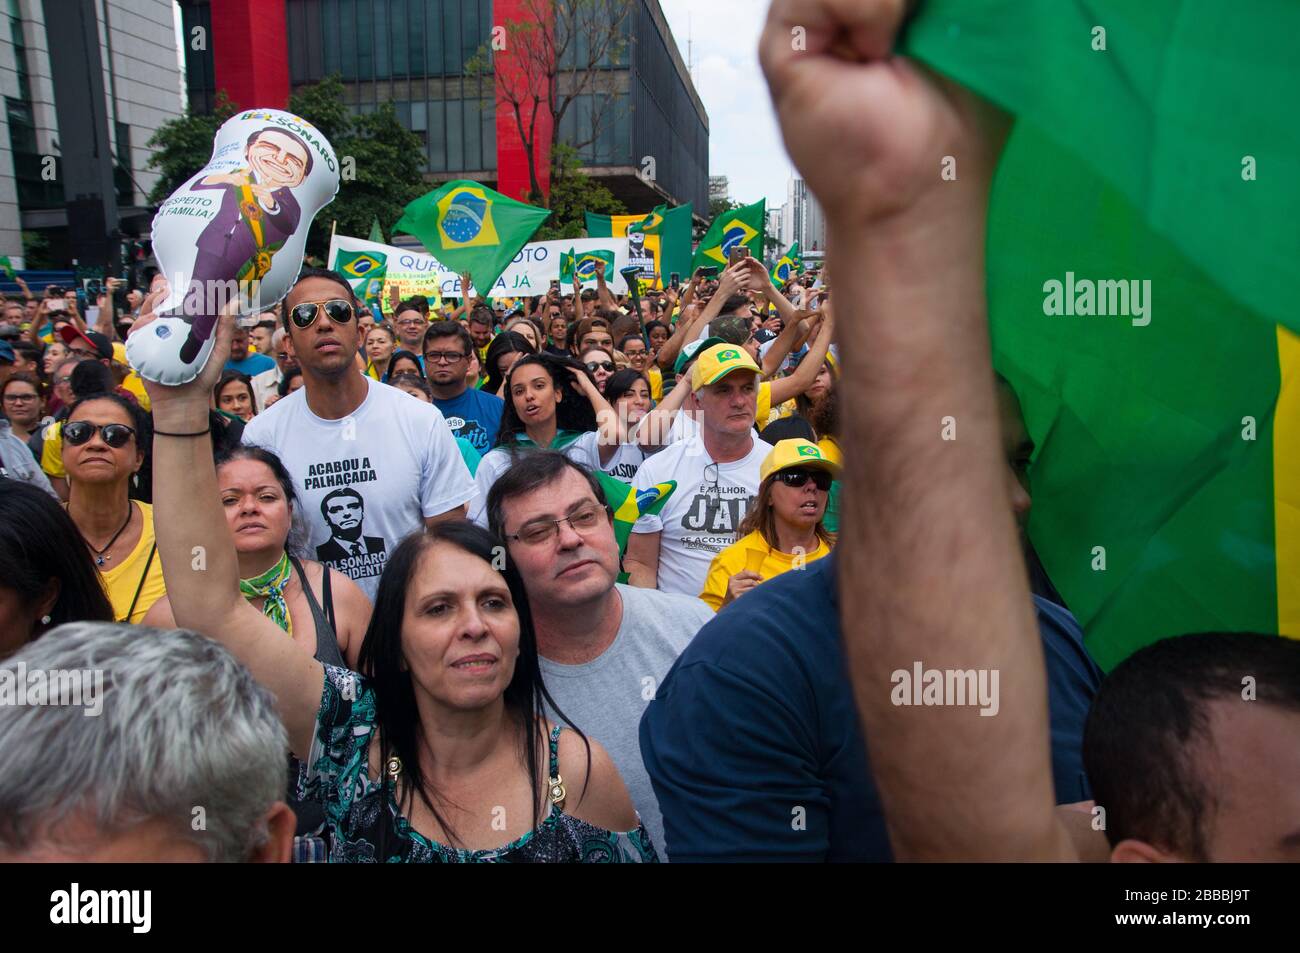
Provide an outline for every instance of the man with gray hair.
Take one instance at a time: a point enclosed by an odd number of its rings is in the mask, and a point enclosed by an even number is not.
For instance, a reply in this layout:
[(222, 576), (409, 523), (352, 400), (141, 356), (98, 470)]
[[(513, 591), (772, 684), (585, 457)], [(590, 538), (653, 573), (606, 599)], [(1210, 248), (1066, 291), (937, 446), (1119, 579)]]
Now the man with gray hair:
[(51, 631), (0, 663), (0, 823), (0, 861), (135, 861), (287, 862), (293, 843), (295, 817), (286, 802), (288, 739), (271, 695), (219, 644), (187, 630), (165, 630), (111, 623), (68, 623)]

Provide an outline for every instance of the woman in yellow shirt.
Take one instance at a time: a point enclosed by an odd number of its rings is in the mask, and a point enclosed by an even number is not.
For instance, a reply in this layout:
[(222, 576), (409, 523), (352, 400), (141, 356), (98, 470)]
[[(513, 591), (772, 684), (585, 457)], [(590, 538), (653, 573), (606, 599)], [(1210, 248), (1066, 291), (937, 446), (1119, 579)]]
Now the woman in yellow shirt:
[(151, 506), (128, 497), (132, 478), (142, 467), (147, 453), (148, 423), (141, 409), (117, 394), (103, 393), (85, 397), (75, 404), (62, 427), (63, 459), (69, 486), (68, 512), (97, 566), (118, 621), (140, 622), (150, 607), (165, 591), (161, 564), (156, 551)]
[(822, 523), (831, 483), (839, 468), (813, 443), (804, 439), (779, 440), (760, 467), (760, 491), (740, 527), (741, 538), (714, 558), (700, 597), (716, 611), (760, 583), (789, 570), (800, 567), (829, 554), (835, 540)]

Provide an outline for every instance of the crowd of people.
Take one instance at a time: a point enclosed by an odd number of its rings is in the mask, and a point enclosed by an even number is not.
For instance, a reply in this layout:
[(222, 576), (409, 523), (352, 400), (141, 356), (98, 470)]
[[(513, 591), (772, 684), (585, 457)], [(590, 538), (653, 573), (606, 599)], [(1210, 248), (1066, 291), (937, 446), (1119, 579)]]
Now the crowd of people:
[[(965, 858), (1296, 859), (1300, 644), (1266, 635), (1208, 633), (1163, 640), (1103, 675), (1024, 534), (1031, 445), (1013, 390), (993, 377), (983, 325), (983, 206), (999, 140), (995, 117), (964, 93), (928, 77), (878, 98), (876, 138), (825, 151), (824, 109), (805, 98), (885, 66), (784, 51), (780, 37), (797, 4), (776, 0), (762, 54), (792, 154), (828, 210), (830, 263), (779, 286), (752, 257), (637, 295), (613, 295), (598, 272), (595, 287), (435, 307), (419, 295), (362, 303), (341, 274), (306, 263), (284, 301), (261, 315), (222, 315), (212, 357), (194, 382), (173, 388), (139, 380), (122, 343), (154, 319), (166, 281), (89, 303), (57, 286), (7, 302), (0, 328), (0, 764), (0, 859), (111, 859), (342, 862), (861, 860)], [(900, 704), (887, 685), (913, 659), (1002, 673), (994, 712)], [(5, 703), (4, 673), (99, 670), (107, 686), (97, 718), (64, 706)], [(826, 30), (888, 44), (897, 23), (820, 1)], [(926, 150), (970, 156), (961, 185), (936, 194), (919, 173)], [(891, 131), (890, 108), (930, 116), (934, 141), (915, 143)], [(940, 442), (929, 422), (966, 407), (962, 441)], [(882, 193), (857, 165), (865, 155), (896, 182)], [(1255, 705), (1236, 704), (1243, 674), (1257, 679)]]

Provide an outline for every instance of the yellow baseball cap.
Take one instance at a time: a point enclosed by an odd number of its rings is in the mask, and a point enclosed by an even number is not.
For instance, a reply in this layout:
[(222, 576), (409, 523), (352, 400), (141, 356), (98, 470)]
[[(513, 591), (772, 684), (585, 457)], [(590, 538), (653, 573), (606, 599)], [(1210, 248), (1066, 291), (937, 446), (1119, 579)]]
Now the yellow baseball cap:
[(774, 473), (787, 469), (802, 467), (825, 470), (833, 474), (837, 472), (839, 468), (837, 464), (827, 457), (817, 445), (803, 438), (797, 438), (778, 441), (760, 466), (760, 480), (765, 480)]
[(692, 374), (692, 391), (697, 391), (703, 387), (717, 382), (730, 373), (737, 371), (750, 371), (756, 374), (761, 373), (760, 368), (744, 348), (736, 345), (722, 343), (713, 345), (702, 352), (695, 361)]
[(125, 366), (129, 366), (125, 345), (122, 342), (116, 341), (112, 343), (112, 361)]

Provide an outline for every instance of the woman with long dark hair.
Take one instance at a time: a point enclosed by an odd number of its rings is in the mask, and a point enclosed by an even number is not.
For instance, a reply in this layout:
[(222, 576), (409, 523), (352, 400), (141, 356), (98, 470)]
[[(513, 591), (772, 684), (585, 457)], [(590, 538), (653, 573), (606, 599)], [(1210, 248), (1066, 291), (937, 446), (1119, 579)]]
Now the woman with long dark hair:
[(92, 560), (74, 523), (57, 501), (45, 491), (15, 480), (0, 479), (0, 661), (48, 630), (67, 622), (86, 621), (113, 622), (115, 617)]
[(502, 396), (506, 376), (513, 365), (521, 356), (535, 354), (537, 350), (528, 338), (517, 332), (508, 330), (496, 335), (488, 346), (484, 360), (484, 370), (486, 375), (480, 387), (483, 392), (497, 396)]
[(393, 353), (387, 369), (382, 379), (382, 383), (389, 383), (393, 377), (402, 374), (413, 374), (422, 378), (426, 376), (418, 356), (409, 350), (398, 350)]
[[(599, 745), (547, 721), (534, 632), (523, 582), (496, 538), (462, 521), (444, 523), (407, 538), (389, 557), (359, 659), (362, 675), (318, 662), (288, 640), (274, 623), (248, 604), (238, 591), (238, 559), (220, 507), (207, 434), (206, 395), (228, 350), (232, 319), (225, 315), (219, 325), (213, 356), (195, 383), (178, 387), (149, 386), (157, 425), (155, 503), (159, 510), (159, 542), (176, 621), (220, 641), (276, 696), (293, 752), (309, 766), (302, 794), (323, 804), (335, 862), (653, 860), (656, 856), (611, 759)], [(206, 572), (196, 574), (190, 566), (196, 544), (206, 551)], [(150, 317), (157, 297), (151, 297), (141, 312)]]
[(475, 474), (479, 494), (470, 505), (470, 519), (482, 526), (487, 526), (486, 507), (487, 495), (498, 476), (508, 468), (516, 455), (535, 448), (559, 450), (572, 459), (592, 469), (601, 469), (619, 452), (621, 445), (617, 417), (585, 368), (573, 359), (530, 354), (516, 360), (507, 375), (505, 403), (496, 446), (483, 457)]
[(233, 370), (225, 370), (213, 391), (213, 408), (227, 415), (237, 418), (246, 423), (252, 419), (259, 411), (251, 379), (243, 373)]
[(760, 490), (739, 528), (740, 539), (714, 557), (700, 598), (716, 611), (764, 581), (829, 554), (836, 538), (822, 525), (829, 491), (839, 466), (825, 457), (815, 443), (804, 439), (779, 440), (760, 466)]

